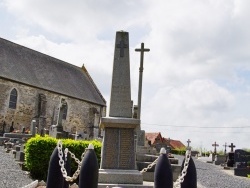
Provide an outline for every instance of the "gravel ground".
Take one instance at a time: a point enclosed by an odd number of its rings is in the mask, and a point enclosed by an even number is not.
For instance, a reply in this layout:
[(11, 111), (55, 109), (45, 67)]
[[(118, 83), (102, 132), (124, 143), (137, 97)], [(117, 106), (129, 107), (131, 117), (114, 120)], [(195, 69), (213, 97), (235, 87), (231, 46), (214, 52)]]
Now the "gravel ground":
[(27, 172), (21, 170), (20, 166), (18, 164), (11, 153), (7, 153), (5, 152), (4, 147), (1, 146), (0, 149), (0, 188), (20, 188), (31, 183), (33, 181), (29, 176)]
[[(209, 160), (209, 158), (201, 158), (197, 159), (193, 158), (196, 166), (197, 174), (198, 188), (250, 188), (250, 179), (246, 177), (234, 176), (234, 171), (232, 170), (224, 170), (221, 166), (208, 163), (205, 162)], [(179, 156), (174, 156), (180, 159), (179, 163), (181, 164), (183, 159), (183, 157)]]
[[(250, 188), (250, 179), (245, 177), (233, 176), (233, 170), (224, 170), (222, 167), (207, 163), (206, 164), (207, 158), (201, 158), (199, 159), (194, 159), (197, 171), (198, 188)], [(0, 188), (20, 188), (29, 184), (34, 181), (29, 176), (27, 172), (21, 170), (21, 169), (13, 157), (12, 153), (6, 153), (3, 147), (0, 147)], [(183, 156), (174, 156), (180, 159), (179, 163), (182, 164)]]

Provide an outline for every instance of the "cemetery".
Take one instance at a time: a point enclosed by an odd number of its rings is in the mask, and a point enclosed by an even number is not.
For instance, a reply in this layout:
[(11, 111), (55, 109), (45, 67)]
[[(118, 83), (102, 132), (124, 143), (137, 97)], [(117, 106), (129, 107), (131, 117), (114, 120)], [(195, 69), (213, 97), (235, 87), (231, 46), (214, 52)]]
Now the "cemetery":
[[(162, 138), (159, 132), (152, 139), (143, 129), (141, 125), (141, 105), (142, 85), (143, 63), (144, 52), (149, 52), (150, 50), (144, 47), (144, 43), (141, 43), (141, 48), (134, 50), (140, 53), (140, 68), (137, 112), (134, 114), (134, 107), (131, 103), (130, 67), (129, 50), (129, 32), (120, 31), (116, 32), (111, 90), (109, 111), (107, 116), (100, 116), (100, 128), (102, 133), (102, 137), (94, 137), (89, 140), (89, 135), (82, 133), (64, 131), (64, 117), (67, 104), (64, 98), (60, 99), (56, 124), (51, 124), (49, 129), (39, 126), (35, 119), (30, 122), (29, 133), (24, 128), (21, 132), (3, 131), (0, 140), (1, 151), (4, 156), (11, 156), (23, 171), (28, 171), (29, 177), (21, 177), (29, 179), (21, 187), (26, 188), (44, 187), (51, 188), (67, 188), (72, 187), (103, 188), (112, 187), (133, 188), (140, 187), (149, 188), (153, 187), (158, 188), (194, 188), (205, 187), (207, 182), (206, 173), (210, 173), (219, 177), (218, 173), (228, 173), (225, 171), (233, 171), (233, 175), (228, 176), (228, 181), (219, 183), (229, 183), (232, 187), (234, 182), (233, 176), (246, 177), (242, 182), (243, 186), (250, 185), (250, 181), (247, 177), (250, 172), (250, 153), (240, 149), (233, 149), (237, 147), (231, 143), (230, 147), (231, 151), (227, 153), (225, 148), (225, 155), (218, 155), (217, 151), (218, 143), (213, 143), (214, 150), (209, 157), (203, 157), (196, 151), (191, 151), (191, 141), (189, 138), (186, 146), (179, 141), (168, 138)], [(174, 144), (184, 148), (176, 155), (173, 148)], [(214, 174), (213, 169), (219, 169)], [(6, 186), (9, 182), (4, 182)]]

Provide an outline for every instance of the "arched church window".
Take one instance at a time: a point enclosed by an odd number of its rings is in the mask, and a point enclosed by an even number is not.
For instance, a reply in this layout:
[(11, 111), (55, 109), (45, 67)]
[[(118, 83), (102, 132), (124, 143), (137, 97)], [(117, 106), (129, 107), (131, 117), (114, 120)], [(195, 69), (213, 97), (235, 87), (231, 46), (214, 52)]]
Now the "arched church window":
[(14, 90), (13, 88), (10, 94), (9, 107), (9, 108), (16, 109), (17, 97), (17, 91), (14, 87)]
[(63, 112), (62, 119), (66, 120), (68, 108), (68, 106), (66, 102), (64, 109), (63, 107)]

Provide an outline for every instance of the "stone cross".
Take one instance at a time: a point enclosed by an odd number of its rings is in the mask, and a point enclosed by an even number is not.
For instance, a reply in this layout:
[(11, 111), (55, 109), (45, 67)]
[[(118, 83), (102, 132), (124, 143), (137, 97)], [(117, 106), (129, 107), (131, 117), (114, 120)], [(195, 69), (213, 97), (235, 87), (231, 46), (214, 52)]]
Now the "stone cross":
[(232, 148), (231, 149), (231, 152), (233, 152), (233, 148), (237, 146), (233, 145), (233, 143), (231, 143), (228, 147)]
[(222, 145), (225, 147), (224, 154), (226, 154), (227, 150), (226, 152), (227, 143), (225, 141), (225, 145)]
[(57, 122), (57, 126), (55, 127), (57, 127), (57, 131), (63, 131), (62, 120), (64, 109), (66, 107), (66, 103), (65, 99), (61, 99), (59, 107), (59, 113)]
[(124, 48), (127, 48), (128, 46), (129, 45), (125, 44), (123, 39), (122, 39), (119, 44), (116, 45), (117, 48), (120, 48), (120, 57), (124, 57)]
[(188, 148), (191, 142), (189, 138), (187, 142), (188, 144)]
[(220, 146), (215, 142), (215, 143), (211, 145), (214, 146), (214, 153), (216, 154), (217, 153), (216, 146)]
[(138, 109), (137, 118), (140, 119), (141, 109), (141, 102), (142, 84), (143, 70), (143, 66), (144, 52), (149, 52), (150, 50), (151, 49), (144, 48), (144, 43), (141, 43), (141, 48), (139, 49), (135, 49), (136, 52), (140, 52), (141, 53), (140, 60), (139, 76), (139, 82), (138, 97)]

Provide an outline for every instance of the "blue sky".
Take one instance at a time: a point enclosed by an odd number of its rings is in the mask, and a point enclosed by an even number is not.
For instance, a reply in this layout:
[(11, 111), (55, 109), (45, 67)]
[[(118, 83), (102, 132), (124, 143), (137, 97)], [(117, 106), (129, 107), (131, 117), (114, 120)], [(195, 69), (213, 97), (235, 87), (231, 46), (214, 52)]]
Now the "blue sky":
[(195, 0), (184, 1), (180, 0), (169, 0), (149, 1), (142, 0), (134, 1), (130, 0), (122, 1), (109, 0), (99, 1), (87, 0), (83, 1), (49, 0), (0, 0), (0, 37), (7, 39), (78, 66), (85, 65), (98, 87), (109, 104), (113, 59), (115, 32), (121, 30), (129, 31), (130, 37), (130, 53), (132, 98), (137, 104), (137, 98), (139, 71), (139, 54), (133, 50), (139, 47), (141, 42), (145, 42), (145, 47), (150, 48), (150, 52), (145, 54), (144, 63), (142, 110), (142, 128), (149, 132), (161, 132), (164, 137), (181, 140), (185, 144), (188, 139), (192, 140), (191, 145), (195, 148), (205, 148), (209, 151), (213, 149), (211, 145), (216, 141), (220, 145), (219, 149), (224, 150), (222, 146), (225, 142), (229, 143), (233, 142), (237, 148), (250, 148), (249, 136), (250, 132), (250, 63), (250, 23), (250, 1), (244, 0), (209, 0), (205, 1)]

